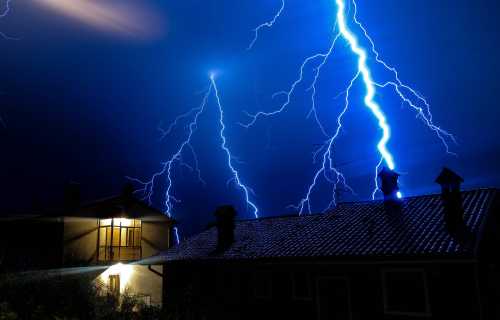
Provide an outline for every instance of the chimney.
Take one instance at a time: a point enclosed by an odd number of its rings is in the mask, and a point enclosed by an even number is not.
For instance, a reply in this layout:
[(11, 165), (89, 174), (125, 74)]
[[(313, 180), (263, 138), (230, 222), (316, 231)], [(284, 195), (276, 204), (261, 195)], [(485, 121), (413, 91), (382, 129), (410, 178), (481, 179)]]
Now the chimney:
[(235, 218), (237, 213), (233, 206), (229, 205), (225, 205), (217, 208), (215, 212), (217, 233), (218, 233), (217, 241), (217, 251), (223, 251), (230, 247), (234, 240)]
[(65, 186), (64, 191), (64, 205), (65, 209), (75, 209), (79, 207), (81, 201), (81, 197), (80, 184), (75, 182), (70, 182)]
[(378, 177), (381, 181), (381, 186), (380, 188), (384, 195), (384, 203), (398, 203), (399, 188), (398, 181), (400, 174), (396, 172), (385, 167), (384, 166), (380, 172), (379, 171)]
[(448, 168), (444, 168), (436, 179), (435, 182), (439, 184), (442, 190), (441, 197), (444, 208), (445, 222), (449, 232), (454, 236), (459, 236), (466, 231), (466, 226), (463, 217), (464, 210), (461, 195), (461, 185), (464, 181), (463, 178)]

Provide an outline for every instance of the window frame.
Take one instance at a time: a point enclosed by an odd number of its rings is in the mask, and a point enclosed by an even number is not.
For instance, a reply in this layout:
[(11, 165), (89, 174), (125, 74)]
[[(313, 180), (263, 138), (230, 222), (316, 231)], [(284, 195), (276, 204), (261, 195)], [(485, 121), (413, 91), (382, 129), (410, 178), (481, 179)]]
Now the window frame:
[(272, 272), (270, 271), (256, 271), (253, 276), (255, 283), (256, 284), (260, 282), (263, 283), (267, 283), (263, 280), (268, 278), (267, 285), (267, 290), (266, 294), (262, 295), (259, 294), (257, 285), (253, 285), (253, 295), (255, 299), (260, 300), (271, 300), (273, 295), (273, 285)]
[[(128, 261), (138, 260), (142, 258), (142, 222), (140, 219), (117, 218), (108, 218), (104, 219), (98, 219), (97, 242), (97, 262)], [(131, 249), (133, 258), (130, 259), (126, 256), (125, 249)], [(115, 229), (118, 229), (118, 240), (115, 244)], [(125, 219), (131, 222), (129, 224), (122, 225), (124, 220)], [(132, 237), (130, 239), (129, 234), (131, 230)], [(104, 242), (101, 233), (105, 235)], [(125, 245), (122, 245), (124, 238), (125, 240)]]
[(321, 281), (330, 280), (340, 280), (344, 282), (346, 286), (347, 298), (348, 316), (349, 320), (353, 318), (353, 314), (351, 296), (351, 286), (350, 279), (346, 276), (321, 276), (316, 278), (315, 285), (316, 304), (317, 314), (317, 319), (321, 319), (321, 306), (320, 299), (319, 284)]
[[(431, 317), (432, 315), (430, 301), (429, 289), (427, 281), (427, 274), (424, 268), (385, 268), (381, 270), (382, 276), (381, 278), (382, 280), (383, 300), (384, 314), (388, 315), (401, 316), (424, 317)], [(388, 304), (388, 297), (387, 274), (391, 273), (417, 273), (422, 276), (424, 292), (425, 310), (421, 312), (401, 311), (395, 310), (391, 310)]]

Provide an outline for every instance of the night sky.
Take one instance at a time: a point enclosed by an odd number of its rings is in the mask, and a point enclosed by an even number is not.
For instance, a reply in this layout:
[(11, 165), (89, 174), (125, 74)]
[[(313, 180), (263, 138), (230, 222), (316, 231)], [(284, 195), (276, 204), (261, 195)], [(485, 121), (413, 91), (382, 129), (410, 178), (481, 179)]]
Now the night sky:
[[(0, 31), (19, 40), (0, 40), (2, 55), (0, 62), (0, 114), (6, 125), (0, 129), (2, 196), (0, 208), (4, 213), (60, 204), (64, 186), (68, 181), (80, 182), (84, 199), (90, 200), (119, 193), (128, 176), (147, 179), (170, 157), (185, 136), (184, 122), (163, 141), (158, 126), (168, 127), (177, 115), (199, 105), (209, 83), (208, 74), (215, 69), (226, 118), (228, 145), (239, 161), (235, 163), (244, 182), (256, 192), (251, 196), (264, 216), (293, 213), (287, 206), (298, 202), (304, 195), (318, 164), (312, 164), (312, 153), (324, 139), (312, 119), (305, 118), (311, 105), (306, 91), (312, 72), (306, 71), (306, 83), (299, 88), (285, 114), (259, 121), (253, 128), (245, 129), (237, 123), (250, 121), (243, 111), (271, 110), (279, 106), (280, 98), (272, 100), (272, 93), (288, 88), (297, 77), (300, 64), (305, 57), (327, 49), (332, 39), (335, 8), (333, 0), (288, 0), (286, 9), (274, 27), (263, 31), (253, 50), (246, 52), (254, 27), (271, 18), (280, 5), (280, 0), (139, 1), (99, 1), (107, 10), (85, 15), (76, 8), (58, 8), (56, 0), (13, 1), (11, 14), (0, 21)], [(399, 69), (401, 78), (428, 98), (432, 106), (435, 122), (456, 136), (459, 145), (449, 145), (458, 156), (447, 155), (438, 138), (415, 117), (415, 113), (397, 99), (391, 90), (380, 90), (377, 99), (387, 116), (393, 132), (389, 146), (395, 157), (405, 196), (438, 191), (434, 179), (442, 166), (449, 166), (465, 178), (465, 188), (499, 186), (500, 135), (497, 98), (500, 88), (497, 78), (500, 70), (500, 4), (493, 0), (380, 0), (376, 1), (358, 0), (358, 15), (371, 34), (383, 58)], [(245, 208), (241, 191), (226, 183), (230, 175), (220, 147), (215, 101), (212, 96), (193, 140), (206, 186), (199, 183), (195, 174), (183, 166), (175, 170), (174, 194), (182, 203), (176, 205), (173, 215), (180, 221), (184, 236), (199, 230), (212, 220), (215, 206), (228, 203), (236, 205), (241, 218), (252, 218)], [(375, 146), (380, 136), (375, 120), (362, 103), (362, 86), (358, 82), (351, 94), (351, 108), (345, 118), (344, 129), (335, 148), (337, 163), (358, 195), (342, 194), (342, 200), (368, 200), (373, 186), (374, 167), (379, 159)], [(346, 87), (355, 70), (355, 59), (343, 41), (339, 41), (337, 55), (325, 66), (318, 84), (318, 110), (325, 127), (332, 133), (343, 99), (337, 97)], [(329, 201), (330, 189), (323, 185), (314, 197), (314, 211), (321, 211)], [(162, 210), (160, 185), (154, 205)], [(375, 79), (386, 79), (376, 67), (373, 72)], [(187, 163), (193, 160), (186, 154)]]

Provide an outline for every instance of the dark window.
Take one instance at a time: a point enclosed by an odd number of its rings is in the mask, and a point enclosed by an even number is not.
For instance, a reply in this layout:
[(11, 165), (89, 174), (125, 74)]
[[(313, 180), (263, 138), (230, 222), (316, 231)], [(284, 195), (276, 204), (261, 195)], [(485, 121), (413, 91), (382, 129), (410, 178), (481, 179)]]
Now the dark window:
[(317, 280), (317, 295), (318, 317), (319, 320), (329, 320), (333, 319), (338, 320), (347, 320), (351, 319), (349, 291), (349, 285), (347, 279), (343, 278), (321, 278)]
[(420, 270), (392, 270), (383, 272), (384, 290), (384, 308), (386, 313), (415, 315), (426, 315), (430, 314), (426, 281), (424, 272)]
[(270, 272), (258, 272), (255, 274), (254, 289), (254, 293), (256, 298), (261, 299), (270, 299), (272, 295), (272, 277)]
[(310, 277), (309, 273), (305, 272), (293, 272), (292, 275), (292, 297), (295, 299), (304, 299), (306, 300), (311, 299), (311, 286)]

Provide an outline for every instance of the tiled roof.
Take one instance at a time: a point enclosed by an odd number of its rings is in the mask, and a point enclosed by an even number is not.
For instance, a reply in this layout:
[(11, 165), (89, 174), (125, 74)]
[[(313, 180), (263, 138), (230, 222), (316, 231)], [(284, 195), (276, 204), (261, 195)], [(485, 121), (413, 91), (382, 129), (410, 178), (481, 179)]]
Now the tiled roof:
[(267, 218), (254, 220), (236, 221), (235, 242), (226, 251), (216, 252), (217, 232), (214, 227), (203, 232), (162, 253), (159, 258), (164, 261), (211, 259), (255, 259), (260, 258), (315, 257), (420, 256), (473, 256), (486, 217), (498, 192), (494, 189), (481, 189), (462, 192), (465, 222), (473, 237), (465, 243), (458, 241), (448, 233), (444, 219), (443, 207), (440, 195), (430, 195), (410, 197), (403, 200), (401, 211), (396, 214), (387, 212), (382, 201), (358, 202), (341, 204), (330, 212), (324, 214)]

